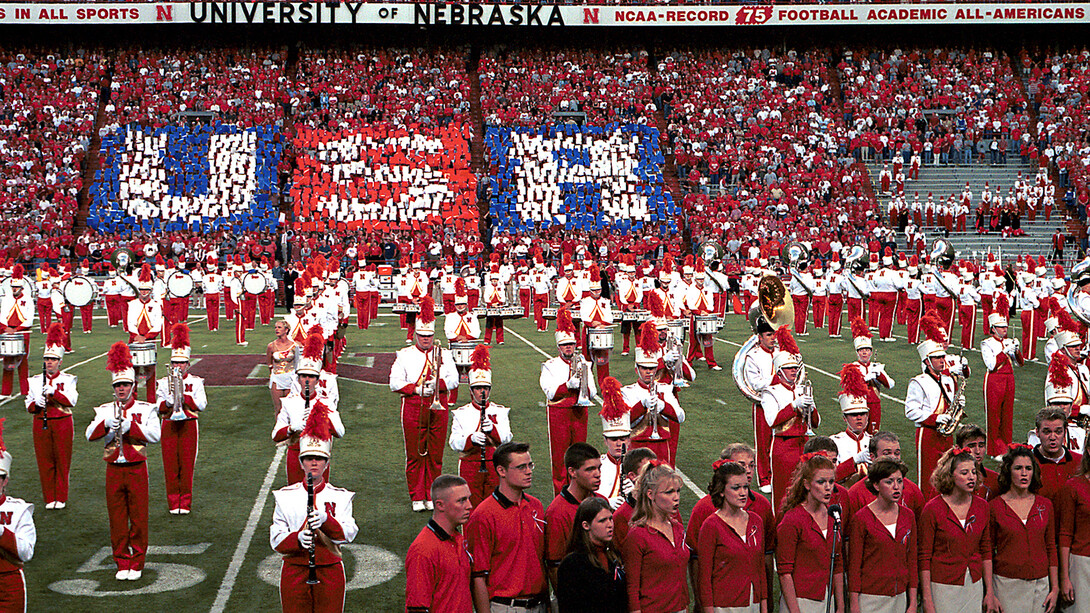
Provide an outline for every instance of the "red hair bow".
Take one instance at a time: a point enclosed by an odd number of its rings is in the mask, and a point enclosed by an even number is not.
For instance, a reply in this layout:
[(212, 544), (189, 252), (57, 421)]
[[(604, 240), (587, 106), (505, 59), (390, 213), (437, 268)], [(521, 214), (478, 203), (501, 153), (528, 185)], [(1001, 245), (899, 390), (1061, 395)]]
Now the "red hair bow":
[(1019, 449), (1024, 449), (1031, 452), (1033, 448), (1030, 445), (1022, 443), (1009, 443), (1008, 446), (1008, 451), (1013, 451)]
[(799, 462), (801, 464), (805, 463), (816, 457), (825, 457), (823, 452), (816, 451), (801, 455)]
[(712, 463), (713, 472), (718, 470), (725, 465), (732, 462), (732, 460), (726, 459), (720, 459)]

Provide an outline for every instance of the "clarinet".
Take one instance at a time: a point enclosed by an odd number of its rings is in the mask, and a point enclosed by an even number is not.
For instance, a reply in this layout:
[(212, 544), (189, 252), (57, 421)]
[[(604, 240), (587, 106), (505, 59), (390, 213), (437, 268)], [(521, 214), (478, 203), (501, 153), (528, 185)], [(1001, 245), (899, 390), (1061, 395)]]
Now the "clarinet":
[[(316, 543), (313, 539), (309, 550), (308, 571), (308, 577), (305, 584), (311, 585), (315, 585), (321, 582), (317, 579), (315, 558)], [(315, 494), (313, 481), (314, 477), (309, 472), (306, 476), (307, 502), (307, 516), (308, 520), (314, 509), (315, 501)], [(313, 538), (317, 540), (317, 533), (315, 530)]]
[[(482, 443), (481, 448), (480, 461), (478, 473), (483, 474), (489, 472), (486, 465), (487, 437), (487, 433), (485, 433), (486, 440)], [(486, 399), (481, 408), (480, 419), (482, 426), (482, 433), (483, 431), (483, 422), (486, 418), (486, 410), (488, 403)]]
[[(45, 362), (43, 359), (42, 382), (42, 395), (45, 399), (45, 388), (47, 380), (47, 367)], [(48, 430), (47, 406), (41, 409), (42, 430)]]

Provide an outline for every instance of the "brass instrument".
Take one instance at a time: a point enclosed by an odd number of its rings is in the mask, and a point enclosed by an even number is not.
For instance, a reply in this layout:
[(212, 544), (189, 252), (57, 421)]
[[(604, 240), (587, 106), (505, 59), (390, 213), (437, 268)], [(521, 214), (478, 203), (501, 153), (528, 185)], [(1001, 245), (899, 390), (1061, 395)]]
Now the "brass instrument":
[(666, 348), (667, 352), (677, 352), (679, 357), (670, 364), (671, 374), (673, 384), (679, 388), (685, 388), (689, 386), (689, 382), (685, 379), (684, 372), (684, 359), (682, 355), (678, 340), (671, 334), (667, 334), (666, 341)]
[(951, 407), (949, 412), (950, 420), (944, 424), (940, 424), (937, 428), (938, 433), (943, 436), (950, 436), (954, 434), (960, 426), (966, 415), (963, 405), (967, 378), (958, 374), (955, 378), (957, 382), (956, 390), (952, 398), (950, 399)]
[(805, 367), (800, 367), (798, 378), (796, 384), (800, 387), (801, 395), (810, 399), (810, 401), (807, 405), (804, 412), (804, 417), (807, 429), (806, 436), (810, 437), (815, 435), (812, 425), (812, 416), (815, 406), (813, 399), (813, 391), (812, 384), (806, 376)]
[(578, 398), (576, 402), (576, 406), (583, 407), (588, 407), (593, 404), (590, 398), (589, 387), (589, 382), (590, 370), (589, 363), (583, 358), (581, 353), (577, 350), (571, 361), (571, 368), (569, 377), (578, 375), (580, 380)]
[(432, 401), (427, 410), (421, 412), (419, 416), (419, 426), (418, 455), (425, 456), (429, 455), (428, 442), (428, 431), (430, 427), (433, 412), (445, 410), (439, 398), (439, 380), (442, 355), (441, 346), (433, 345), (431, 352), (431, 364), (422, 387), (425, 393), (421, 396), (431, 395)]
[(170, 393), (172, 400), (173, 411), (170, 417), (170, 421), (177, 421), (184, 420), (186, 417), (183, 409), (184, 405), (184, 388), (182, 374), (182, 368), (178, 366), (172, 366), (170, 377)]
[(798, 275), (797, 271), (805, 270), (809, 265), (811, 261), (811, 255), (809, 250), (803, 243), (795, 241), (785, 244), (781, 250), (781, 259), (784, 265), (789, 271), (791, 275), (804, 289), (811, 298), (814, 294), (814, 290), (804, 282)]
[(647, 405), (646, 413), (633, 424), (632, 437), (635, 438), (641, 435), (649, 429), (651, 432), (649, 438), (655, 440), (661, 440), (670, 436), (669, 419), (662, 414), (665, 402), (662, 392), (658, 392), (658, 384), (655, 382), (653, 389), (649, 390), (649, 400), (654, 401)]
[(657, 393), (652, 397), (656, 400), (650, 409), (649, 407), (647, 416), (650, 421), (652, 430), (651, 434), (651, 438), (657, 440), (662, 438), (659, 429), (659, 421), (661, 414), (663, 403), (663, 399)]
[(105, 447), (105, 454), (108, 456), (115, 448), (119, 453), (118, 462), (126, 462), (123, 453), (121, 423), (123, 416), (123, 402), (115, 397), (114, 404), (114, 413), (115, 425), (110, 431)]
[[(317, 533), (315, 532), (309, 549), (308, 570), (308, 577), (305, 584), (311, 585), (315, 585), (320, 583), (317, 577), (316, 570), (315, 553), (316, 547)], [(307, 473), (306, 478), (307, 502), (307, 519), (304, 523), (308, 521), (315, 508), (315, 490), (313, 481), (314, 479), (313, 474)]]
[[(47, 416), (48, 408), (46, 404), (40, 411), (42, 422), (42, 430), (48, 430), (48, 418)], [(45, 399), (45, 389), (47, 382), (47, 367), (43, 358), (42, 383), (42, 395)]]
[(774, 330), (780, 326), (794, 323), (794, 310), (793, 301), (789, 299), (787, 288), (780, 279), (772, 275), (766, 275), (758, 281), (757, 302), (748, 313), (748, 319), (754, 334), (745, 341), (734, 357), (731, 370), (732, 376), (742, 395), (753, 402), (760, 402), (761, 390), (753, 389), (745, 379), (744, 368), (745, 357), (758, 343), (757, 331), (762, 320)]
[(844, 262), (844, 268), (845, 272), (860, 272), (867, 266), (867, 249), (860, 245), (855, 245), (849, 253)]
[(944, 238), (939, 238), (932, 242), (930, 253), (930, 260), (932, 264), (942, 269), (949, 267), (953, 262), (956, 256), (955, 250), (952, 244)]

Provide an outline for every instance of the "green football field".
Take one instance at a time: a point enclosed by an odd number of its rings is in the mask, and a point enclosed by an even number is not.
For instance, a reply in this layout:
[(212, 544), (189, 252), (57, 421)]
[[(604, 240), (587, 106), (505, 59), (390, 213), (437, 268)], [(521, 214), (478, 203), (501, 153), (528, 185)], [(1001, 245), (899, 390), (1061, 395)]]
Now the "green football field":
[[(267, 538), (273, 508), (270, 490), (285, 485), (283, 453), (270, 440), (273, 419), (263, 349), (273, 337), (271, 325), (248, 332), (249, 347), (235, 347), (231, 322), (221, 322), (221, 331), (209, 334), (204, 319), (192, 318), (193, 371), (207, 378), (209, 408), (203, 413), (192, 515), (178, 517), (167, 513), (160, 453), (156, 445), (150, 446), (150, 549), (143, 578), (137, 582), (116, 582), (110, 553), (101, 441), (90, 443), (83, 436), (95, 406), (111, 398), (104, 357), (110, 343), (125, 336), (96, 318), (94, 334), (81, 335), (77, 316), (73, 353), (65, 357), (64, 366), (80, 378), (70, 500), (66, 510), (45, 511), (33, 459), (31, 424), (20, 397), (0, 403), (0, 416), (6, 417), (4, 439), (15, 459), (9, 493), (35, 503), (38, 540), (35, 557), (26, 567), (30, 611), (114, 611), (136, 607), (145, 611), (254, 611), (280, 608), (275, 582), (280, 567)], [(397, 320), (385, 310), (366, 332), (350, 327), (340, 383), (342, 412), (347, 433), (335, 446), (331, 482), (356, 492), (354, 514), (361, 531), (353, 544), (345, 548), (348, 587), (346, 611), (396, 611), (404, 607), (403, 555), (429, 516), (411, 513), (405, 485), (398, 400), (385, 384), (392, 353), (406, 345)], [(738, 393), (729, 370), (737, 347), (750, 335), (743, 317), (729, 315), (714, 347), (722, 372), (711, 372), (699, 361), (697, 381), (681, 395), (688, 418), (682, 428), (678, 467), (687, 477), (681, 503), (685, 517), (706, 488), (712, 462), (726, 443), (751, 440), (750, 404)], [(532, 493), (548, 505), (551, 494), (543, 392), (538, 387), (539, 363), (556, 352), (552, 333), (537, 333), (529, 320), (509, 321), (505, 345), (493, 348), (493, 401), (509, 406), (515, 439), (529, 442), (538, 467)], [(845, 324), (843, 338), (830, 339), (823, 330), (798, 338), (823, 420), (819, 434), (831, 434), (843, 428), (836, 400), (839, 385), (834, 373), (855, 356)], [(898, 343), (875, 342), (876, 360), (884, 363), (897, 384), (883, 399), (884, 427), (901, 435), (906, 462), (914, 466), (911, 424), (903, 417), (903, 401), (907, 381), (921, 370), (915, 349), (904, 340), (904, 326), (895, 327)], [(1034, 361), (1017, 370), (1015, 437), (1023, 439), (1042, 400), (1045, 365)], [(969, 420), (983, 425), (982, 366), (978, 349), (966, 351), (975, 374), (967, 386)], [(634, 381), (632, 356), (621, 356), (619, 333), (611, 371), (624, 385)], [(600, 420), (591, 417), (589, 442), (600, 447)], [(457, 456), (447, 448), (445, 472), (457, 473)], [(40, 356), (42, 335), (34, 332), (30, 355)], [(159, 351), (160, 365), (168, 359), (168, 351)], [(1015, 319), (1010, 334), (1021, 334)]]

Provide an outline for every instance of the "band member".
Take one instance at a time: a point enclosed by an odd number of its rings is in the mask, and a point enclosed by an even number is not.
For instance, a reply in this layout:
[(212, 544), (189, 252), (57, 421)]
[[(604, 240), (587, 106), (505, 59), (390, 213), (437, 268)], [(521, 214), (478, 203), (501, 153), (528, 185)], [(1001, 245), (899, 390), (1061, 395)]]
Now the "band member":
[(490, 402), (492, 376), (488, 345), (478, 345), (473, 351), (469, 373), (470, 402), (452, 411), (449, 443), (452, 449), (460, 453), (459, 462), (459, 475), (469, 484), (472, 505), (476, 507), (497, 487), (498, 479), (492, 459), (495, 448), (512, 439), (509, 417), (510, 408)]
[[(316, 324), (309, 329), (307, 340), (300, 350), (300, 360), (305, 358), (323, 366), (316, 381), (317, 398), (322, 399), (325, 404), (333, 410), (339, 410), (339, 387), (337, 375), (329, 371), (325, 366), (329, 352), (328, 346), (323, 336), (323, 328)], [(299, 396), (302, 392), (302, 386), (300, 377), (293, 377), (290, 382), (291, 387), (289, 394)]]
[(687, 611), (689, 602), (686, 576), (691, 550), (684, 540), (684, 528), (675, 517), (678, 511), (682, 481), (678, 473), (658, 460), (653, 460), (642, 473), (637, 484), (636, 506), (628, 533), (622, 544), (622, 553), (625, 567), (630, 611)]
[(803, 336), (808, 335), (806, 328), (808, 311), (813, 294), (813, 277), (806, 269), (808, 265), (806, 261), (801, 261), (797, 264), (792, 266), (790, 270), (791, 280), (789, 284), (789, 289), (794, 307), (794, 333)]
[[(259, 265), (259, 274), (265, 277), (265, 286), (264, 291), (257, 295), (257, 306), (262, 325), (267, 325), (271, 322), (275, 308), (275, 294), (277, 287), (277, 281), (272, 275), (272, 264), (270, 256), (266, 255), (261, 261)], [(336, 273), (339, 277), (340, 270), (338, 264), (334, 263)], [(188, 309), (188, 302), (182, 307)]]
[(182, 321), (172, 327), (171, 354), (171, 369), (169, 375), (157, 381), (157, 402), (161, 423), (161, 445), (169, 513), (177, 515), (188, 515), (192, 507), (193, 478), (199, 438), (198, 416), (207, 406), (204, 379), (189, 373), (191, 351), (188, 326)]
[(960, 403), (963, 410), (965, 400), (963, 395), (957, 397), (957, 385), (946, 369), (946, 353), (939, 344), (931, 340), (925, 340), (917, 346), (923, 372), (910, 380), (906, 393), (905, 416), (916, 424), (917, 477), (926, 500), (938, 495), (931, 486), (930, 477), (944, 451), (952, 446), (952, 436), (939, 434), (938, 428), (947, 424), (952, 419), (951, 412), (957, 408), (954, 403)]
[[(484, 289), (484, 305), (486, 309), (498, 309), (504, 306), (506, 302), (506, 291), (502, 283), (498, 264), (492, 264), (492, 268), (488, 275), (487, 284)], [(484, 339), (484, 343), (491, 343), (493, 331), (495, 331), (497, 338), (497, 343), (501, 345), (504, 343), (504, 335), (503, 318), (496, 315), (486, 316), (486, 325)]]
[(863, 484), (876, 496), (874, 500), (851, 515), (849, 559), (847, 567), (850, 611), (859, 612), (896, 611), (917, 611), (918, 563), (916, 517), (910, 509), (902, 505), (904, 484), (908, 468), (897, 459), (884, 458), (874, 462)]
[(78, 401), (77, 376), (61, 372), (64, 351), (62, 323), (53, 322), (49, 327), (43, 354), (43, 373), (30, 378), (28, 394), (25, 399), (26, 409), (34, 415), (32, 430), (39, 475), (46, 509), (62, 509), (66, 506), (69, 490), (69, 480), (74, 432), (72, 409)]
[(56, 321), (62, 324), (64, 332), (64, 344), (66, 353), (72, 353), (71, 334), (73, 322), (73, 305), (68, 302), (62, 291), (62, 285), (70, 276), (66, 274), (57, 273), (51, 276), (51, 281), (53, 288), (50, 294), (50, 300), (49, 304), (53, 315)]
[(906, 333), (909, 343), (914, 344), (918, 343), (920, 324), (920, 319), (922, 315), (923, 303), (922, 283), (919, 270), (919, 257), (914, 254), (910, 258), (906, 276), (904, 280), (905, 316)]
[(1041, 303), (1041, 298), (1034, 289), (1036, 284), (1036, 278), (1030, 271), (1021, 271), (1016, 273), (1018, 296), (1017, 304), (1020, 314), (1022, 325), (1022, 356), (1024, 360), (1031, 360), (1036, 358), (1036, 348), (1038, 337), (1038, 327), (1037, 316)]
[(697, 579), (699, 602), (706, 608), (741, 611), (766, 611), (765, 558), (766, 545), (764, 541), (766, 530), (760, 515), (748, 509), (750, 498), (748, 471), (740, 464), (723, 458), (713, 463), (713, 475), (710, 486), (710, 502), (716, 509), (700, 526), (697, 549), (699, 575)]
[[(845, 269), (842, 279), (842, 286), (844, 290), (847, 318), (850, 321), (856, 318), (862, 318), (865, 314), (864, 308), (865, 300), (871, 293), (869, 280), (856, 274), (858, 271), (851, 267)], [(865, 264), (860, 263), (861, 266)]]
[(557, 585), (556, 571), (568, 551), (577, 508), (582, 501), (590, 497), (596, 497), (601, 481), (601, 460), (598, 451), (592, 446), (586, 443), (575, 443), (566, 451), (564, 460), (568, 476), (567, 484), (558, 496), (554, 498), (546, 510), (545, 517), (545, 558), (550, 580), (554, 587)]
[(1051, 501), (1038, 493), (1042, 485), (1040, 467), (1031, 448), (1023, 444), (1012, 444), (1003, 458), (999, 476), (999, 495), (990, 502), (991, 517), (990, 524), (991, 538), (994, 545), (994, 592), (1004, 611), (1054, 611), (1059, 594), (1058, 563), (1055, 516)]
[[(1053, 356), (1049, 366), (1049, 373), (1046, 379), (1045, 390), (1047, 403), (1050, 387), (1055, 391), (1065, 390), (1069, 393), (1063, 395), (1070, 398), (1065, 410), (1072, 422), (1076, 422), (1082, 415), (1090, 415), (1090, 369), (1082, 361), (1081, 351), (1084, 343), (1079, 334), (1077, 326), (1066, 313), (1060, 312), (1060, 330), (1055, 336), (1059, 348)], [(1057, 397), (1050, 404), (1062, 403), (1066, 399)], [(1083, 451), (1072, 441), (1071, 446), (1077, 451)]]
[(472, 512), (465, 531), (472, 560), (471, 580), (475, 611), (491, 611), (494, 603), (496, 610), (524, 613), (545, 613), (548, 608), (548, 587), (545, 570), (544, 508), (539, 500), (527, 493), (532, 483), (534, 466), (528, 443), (509, 442), (498, 447), (493, 458), (500, 483), (494, 492)]
[(762, 492), (771, 493), (771, 461), (772, 431), (765, 418), (759, 394), (772, 382), (774, 374), (773, 357), (778, 345), (776, 331), (766, 317), (756, 309), (750, 312), (750, 321), (757, 343), (744, 355), (742, 368), (744, 384), (759, 396), (753, 400), (752, 407), (758, 483)]
[(8, 495), (7, 488), (9, 484), (13, 456), (6, 450), (2, 436), (2, 428), (4, 419), (0, 417), (0, 610), (14, 612), (27, 610), (26, 580), (23, 571), (24, 564), (32, 559), (36, 544), (36, 529), (33, 518), (34, 505), (23, 500)]
[(236, 344), (240, 346), (247, 346), (248, 342), (245, 335), (247, 330), (255, 329), (255, 323), (258, 298), (259, 294), (249, 292), (244, 281), (247, 275), (254, 274), (260, 275), (251, 262), (247, 261), (245, 267), (239, 269), (237, 277), (237, 285), (232, 285), (238, 307), (235, 320), (236, 328)]
[[(153, 343), (163, 330), (164, 322), (162, 300), (153, 297), (154, 279), (149, 264), (143, 264), (137, 282), (138, 298), (129, 303), (126, 319), (126, 328), (129, 333), (129, 343)], [(146, 381), (146, 398), (149, 403), (155, 399), (155, 363), (149, 366), (139, 367), (137, 383)]]
[[(582, 290), (578, 285), (578, 281), (574, 275), (574, 266), (569, 256), (565, 253), (562, 257), (562, 267), (561, 276), (557, 277), (555, 288), (555, 296), (557, 304), (561, 307), (566, 307), (569, 311), (573, 311), (578, 308), (578, 303), (582, 295)], [(578, 325), (573, 324), (578, 345)]]
[(480, 327), (477, 315), (468, 308), (468, 296), (464, 279), (460, 277), (455, 281), (455, 291), (453, 297), (453, 309), (445, 315), (444, 329), (448, 342), (466, 342), (479, 340), (481, 336)]
[(224, 287), (224, 276), (220, 273), (216, 259), (209, 256), (206, 265), (206, 271), (201, 280), (207, 317), (208, 331), (219, 331), (220, 303)]
[(282, 319), (274, 325), (275, 338), (267, 347), (266, 356), (267, 364), (270, 370), (269, 387), (271, 393), (274, 415), (280, 412), (282, 398), (290, 393), (294, 376), (295, 365), (299, 355), (299, 346), (289, 338), (290, 326), (286, 320)]
[(104, 459), (106, 463), (106, 499), (110, 525), (110, 536), (114, 560), (117, 567), (116, 579), (134, 581), (141, 578), (148, 546), (148, 478), (146, 446), (159, 442), (161, 428), (155, 405), (138, 401), (134, 389), (136, 377), (128, 345), (117, 341), (108, 351), (106, 368), (111, 374), (114, 399), (96, 407), (94, 417), (86, 431), (87, 441), (105, 440)]
[(926, 504), (918, 523), (920, 589), (924, 610), (937, 613), (976, 613), (983, 608), (988, 611), (1000, 610), (993, 590), (992, 563), (993, 554), (989, 526), (990, 510), (985, 500), (972, 494), (977, 486), (976, 462), (968, 450), (950, 448), (942, 454), (930, 479), (932, 488), (939, 494)]
[(872, 343), (872, 336), (862, 319), (853, 319), (851, 323), (851, 331), (857, 359), (852, 365), (860, 371), (867, 386), (866, 395), (869, 412), (868, 432), (873, 433), (881, 429), (882, 410), (880, 392), (881, 388), (892, 389), (896, 382), (886, 371), (884, 364), (873, 361), (874, 351)]
[(870, 461), (870, 442), (871, 436), (868, 431), (869, 409), (866, 402), (868, 386), (859, 370), (852, 363), (843, 367), (840, 372), (841, 393), (838, 398), (846, 429), (829, 437), (837, 445), (837, 482), (849, 487), (858, 479), (866, 476), (866, 468)]
[(763, 389), (761, 399), (763, 418), (774, 434), (771, 453), (772, 475), (772, 501), (778, 515), (783, 503), (783, 499), (812, 430), (820, 425), (820, 419), (809, 383), (804, 383), (803, 364), (801, 354), (788, 328), (782, 325), (776, 333), (779, 348), (773, 359), (773, 368), (775, 375), (769, 385)]
[(473, 608), (470, 578), (472, 561), (461, 529), (469, 519), (473, 507), (470, 488), (463, 478), (452, 475), (440, 475), (431, 485), (431, 498), (434, 504), (433, 516), (411, 544), (405, 558), (406, 588), (406, 613), (473, 613)]
[(0, 396), (12, 396), (14, 372), (18, 368), (19, 378), (20, 394), (26, 395), (29, 388), (28, 378), (29, 372), (28, 362), (30, 334), (35, 315), (34, 302), (29, 290), (30, 282), (24, 276), (22, 264), (15, 264), (10, 280), (11, 292), (0, 298), (0, 321), (5, 335), (20, 334), (23, 340), (22, 354), (3, 356), (3, 374), (0, 386)]
[(270, 546), (283, 557), (280, 575), (279, 592), (282, 609), (285, 613), (303, 611), (330, 613), (344, 611), (345, 593), (345, 577), (340, 545), (353, 541), (358, 533), (358, 527), (353, 517), (353, 492), (331, 485), (327, 478), (332, 446), (330, 422), (320, 409), (311, 412), (301, 432), (298, 463), (305, 476), (303, 481), (291, 484), (274, 492), (275, 507), (270, 532)]
[(693, 279), (693, 283), (686, 292), (684, 301), (686, 310), (690, 311), (690, 335), (687, 361), (691, 363), (698, 358), (705, 359), (710, 369), (716, 371), (723, 370), (715, 361), (713, 334), (697, 334), (696, 317), (701, 316), (715, 315), (715, 295), (711, 288), (706, 285), (706, 273), (703, 260), (697, 257)]
[(1007, 447), (1013, 440), (1013, 428), (1015, 385), (1013, 364), (1021, 365), (1025, 362), (1020, 352), (1017, 339), (1007, 339), (1008, 328), (1006, 316), (1009, 307), (1006, 294), (999, 294), (995, 301), (997, 308), (988, 318), (989, 336), (981, 344), (981, 356), (987, 370), (984, 377), (983, 392), (988, 428), (988, 455), (994, 457), (1002, 455)]
[(827, 329), (830, 337), (839, 337), (841, 333), (841, 324), (843, 311), (846, 282), (844, 276), (840, 271), (841, 267), (839, 259), (839, 253), (834, 251), (829, 266), (829, 273), (826, 279), (827, 290), (826, 307)]
[(972, 262), (966, 262), (963, 269), (961, 282), (958, 289), (958, 320), (961, 327), (961, 348), (966, 349), (971, 349), (974, 343), (975, 335), (975, 328), (977, 317), (977, 305), (981, 300), (980, 295), (973, 283), (974, 275), (974, 268)]
[(320, 383), (322, 371), (322, 354), (323, 342), (320, 334), (312, 334), (309, 338), (296, 367), (298, 390), (294, 390), (281, 399), (281, 406), (272, 433), (272, 440), (277, 444), (287, 442), (286, 475), (288, 485), (300, 482), (305, 476), (299, 466), (298, 458), (301, 433), (310, 419), (310, 415), (319, 412), (329, 419), (332, 436), (342, 438), (346, 430), (337, 408), (337, 399), (323, 393)]
[(352, 276), (353, 300), (357, 316), (357, 326), (359, 330), (368, 329), (371, 319), (371, 292), (377, 290), (373, 265), (367, 265), (365, 260), (361, 257), (358, 261), (358, 267)]
[(611, 510), (616, 510), (624, 503), (625, 499), (634, 489), (634, 483), (624, 476), (622, 469), (626, 454), (630, 449), (631, 424), (628, 409), (623, 400), (623, 395), (618, 396), (620, 385), (616, 380), (607, 379), (609, 386), (603, 384), (601, 417), (605, 452), (601, 456), (601, 479), (597, 494), (609, 500)]
[(960, 292), (960, 282), (956, 273), (949, 269), (953, 263), (940, 259), (931, 275), (931, 289), (934, 294), (934, 303), (935, 313), (941, 324), (942, 328), (948, 336), (951, 334), (954, 322), (955, 308), (955, 301)]
[(38, 280), (32, 282), (37, 295), (37, 302), (36, 307), (39, 314), (40, 332), (45, 334), (52, 319), (52, 297), (54, 282), (49, 265), (47, 264), (38, 270)]
[(556, 331), (554, 335), (559, 354), (543, 363), (539, 383), (547, 401), (547, 422), (550, 441), (550, 452), (554, 492), (558, 494), (566, 481), (566, 472), (563, 465), (563, 452), (574, 443), (587, 441), (587, 407), (592, 405), (591, 399), (597, 395), (594, 378), (589, 375), (590, 366), (576, 350), (576, 331), (567, 306), (558, 309)]
[(597, 382), (600, 387), (605, 379), (609, 375), (609, 355), (613, 349), (591, 349), (589, 337), (592, 329), (608, 329), (612, 342), (612, 329), (614, 317), (610, 300), (602, 296), (602, 288), (603, 284), (599, 270), (596, 265), (591, 265), (589, 273), (589, 284), (588, 295), (582, 298), (579, 304), (580, 319), (583, 325), (584, 333), (587, 337), (582, 344), (584, 348), (584, 357), (591, 361), (594, 367)]
[(391, 390), (401, 396), (401, 417), (406, 459), (406, 481), (414, 512), (422, 512), (432, 508), (428, 489), (429, 485), (441, 472), (444, 445), (447, 433), (448, 409), (459, 382), (459, 376), (449, 351), (434, 345), (435, 324), (434, 301), (426, 294), (421, 301), (421, 309), (413, 328), (413, 345), (400, 350), (391, 369), (389, 384)]
[[(781, 587), (781, 610), (796, 611), (808, 613), (825, 610), (830, 599), (834, 600), (834, 611), (844, 611), (842, 543), (843, 539), (839, 518), (830, 508), (835, 482), (835, 468), (831, 460), (818, 452), (802, 457), (791, 479), (790, 486), (784, 500), (782, 519), (777, 530), (777, 545), (776, 558)], [(829, 561), (833, 562), (833, 584), (829, 585)]]
[(530, 274), (533, 292), (533, 311), (537, 332), (547, 332), (548, 321), (544, 318), (543, 309), (549, 306), (550, 278), (546, 271), (543, 258), (539, 248), (535, 252), (534, 259), (535, 263), (534, 269)]
[(642, 323), (635, 359), (637, 382), (622, 388), (623, 400), (629, 411), (632, 427), (631, 441), (633, 448), (650, 448), (660, 460), (671, 467), (677, 462), (671, 451), (670, 440), (672, 428), (684, 422), (686, 416), (676, 395), (674, 383), (660, 380), (659, 373), (664, 367), (662, 349), (658, 341), (658, 332), (653, 321)]
[[(617, 302), (622, 313), (638, 310), (643, 303), (644, 295), (640, 282), (635, 276), (636, 270), (634, 257), (631, 253), (626, 256), (622, 256), (622, 260), (618, 267), (618, 272), (615, 276), (617, 291)], [(623, 342), (622, 356), (629, 354), (631, 333), (633, 328), (638, 326), (637, 322), (624, 320), (622, 315), (621, 331)]]
[(110, 327), (117, 327), (122, 321), (125, 310), (125, 302), (122, 297), (123, 286), (127, 286), (123, 280), (118, 276), (117, 271), (112, 265), (107, 264), (107, 278), (103, 281), (102, 292), (107, 319), (107, 325)]

